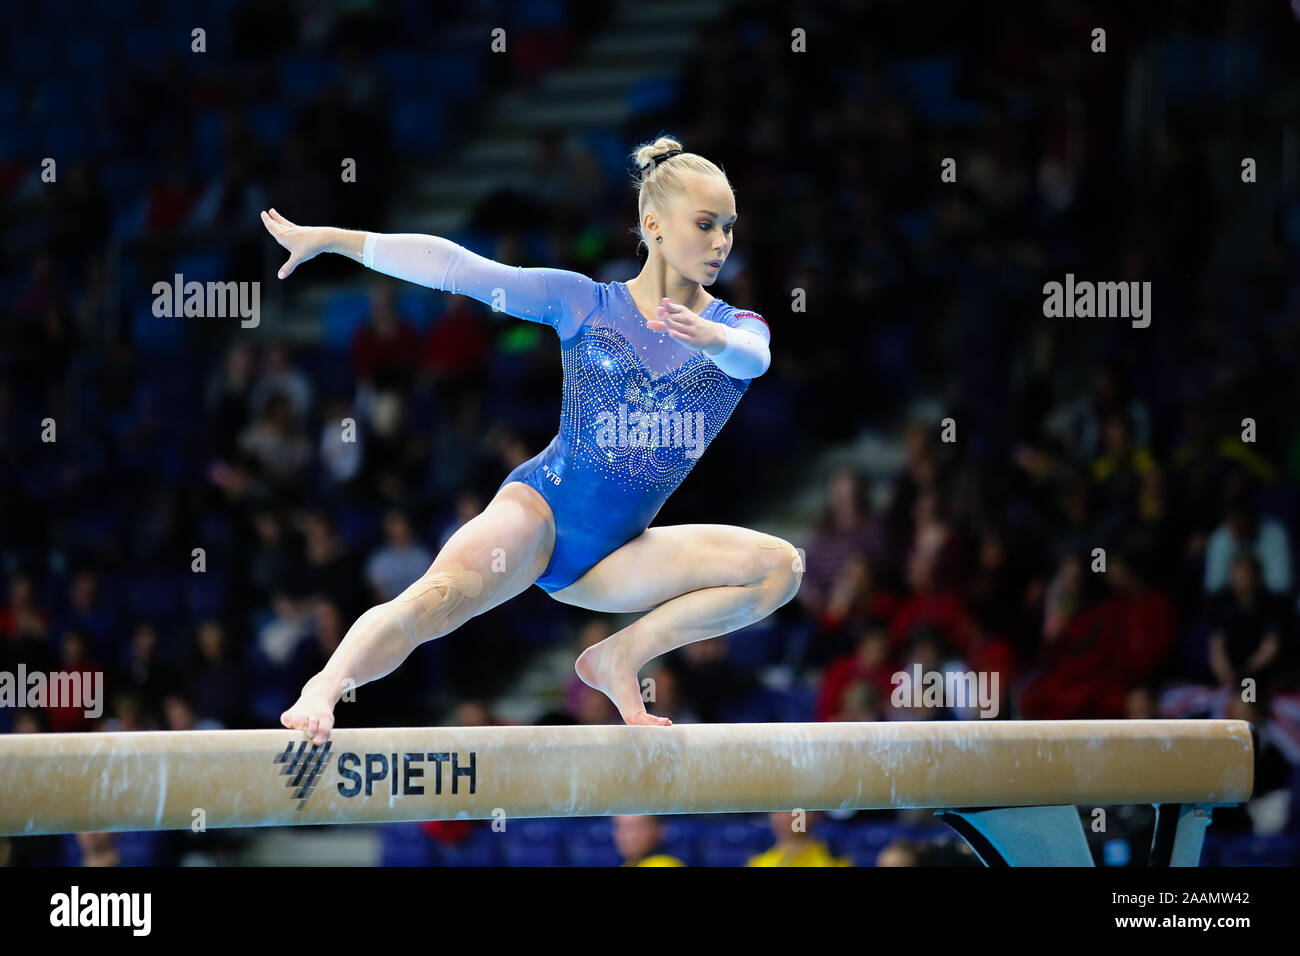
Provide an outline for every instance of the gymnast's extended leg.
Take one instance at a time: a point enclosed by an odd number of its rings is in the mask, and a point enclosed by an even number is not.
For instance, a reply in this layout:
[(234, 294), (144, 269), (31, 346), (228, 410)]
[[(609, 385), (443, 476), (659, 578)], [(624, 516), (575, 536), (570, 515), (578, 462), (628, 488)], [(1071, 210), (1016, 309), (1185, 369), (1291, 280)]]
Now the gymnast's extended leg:
[(283, 726), (304, 731), (317, 745), (327, 741), (334, 722), (333, 709), (346, 690), (378, 679), (394, 670), (420, 643), (446, 635), (476, 615), (495, 607), (529, 587), (547, 566), (555, 543), (555, 525), (549, 506), (537, 491), (517, 481), (503, 487), (482, 513), (467, 522), (451, 536), (426, 573), (392, 601), (370, 608), (356, 620), (322, 671), (307, 681), (297, 702), (281, 715)]
[(627, 723), (668, 725), (672, 721), (645, 713), (637, 672), (647, 662), (678, 647), (734, 631), (769, 615), (796, 595), (803, 573), (799, 554), (788, 541), (748, 529), (723, 525), (700, 524), (651, 528), (598, 563), (574, 584), (552, 594), (557, 600), (609, 614), (649, 610), (632, 624), (583, 652), (574, 666), (582, 680), (609, 696)]

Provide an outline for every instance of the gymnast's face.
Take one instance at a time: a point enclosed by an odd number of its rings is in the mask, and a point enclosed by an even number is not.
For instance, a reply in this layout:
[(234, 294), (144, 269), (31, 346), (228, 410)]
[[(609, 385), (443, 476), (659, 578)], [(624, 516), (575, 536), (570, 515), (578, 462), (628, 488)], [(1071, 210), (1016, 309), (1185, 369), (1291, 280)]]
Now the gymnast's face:
[(686, 278), (707, 286), (715, 281), (732, 247), (734, 226), (737, 216), (734, 198), (727, 182), (716, 176), (693, 174), (685, 178), (684, 188), (673, 198), (667, 214), (660, 223), (663, 242), (658, 244), (667, 262)]

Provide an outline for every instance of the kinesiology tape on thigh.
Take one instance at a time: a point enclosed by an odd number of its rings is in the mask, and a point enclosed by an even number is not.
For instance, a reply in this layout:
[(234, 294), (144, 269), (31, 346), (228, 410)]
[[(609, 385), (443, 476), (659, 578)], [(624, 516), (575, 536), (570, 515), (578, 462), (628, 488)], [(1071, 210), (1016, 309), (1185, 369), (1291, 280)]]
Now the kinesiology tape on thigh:
[(451, 616), (466, 598), (473, 599), (479, 597), (483, 590), (483, 579), (479, 573), (456, 564), (450, 564), (435, 571), (431, 571), (408, 587), (395, 601), (409, 608), (414, 618), (414, 625), (419, 636), (427, 637), (444, 629)]

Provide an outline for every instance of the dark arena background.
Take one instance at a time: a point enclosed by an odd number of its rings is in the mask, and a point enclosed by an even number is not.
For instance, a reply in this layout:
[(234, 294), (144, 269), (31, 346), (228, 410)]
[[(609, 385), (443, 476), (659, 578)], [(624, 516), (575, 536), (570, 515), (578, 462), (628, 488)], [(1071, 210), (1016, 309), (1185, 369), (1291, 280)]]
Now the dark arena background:
[[(757, 624), (662, 655), (641, 670), (649, 711), (683, 725), (866, 722), (1246, 720), (1255, 728), (1251, 799), (1215, 809), (1198, 857), (1202, 867), (1300, 864), (1300, 697), (1296, 553), (1300, 495), (1300, 2), (996, 3), (845, 0), (803, 5), (722, 0), (523, 0), (516, 2), (138, 0), (5, 6), (0, 117), (0, 758), (7, 735), (272, 729), (360, 615), (421, 577), (450, 535), (489, 504), (505, 476), (552, 440), (561, 409), (561, 349), (552, 331), (469, 298), (386, 277), (340, 255), (322, 255), (277, 278), (286, 257), (259, 217), (271, 207), (296, 224), (445, 237), (498, 263), (572, 270), (605, 284), (641, 271), (632, 150), (666, 135), (724, 168), (736, 194), (735, 246), (710, 292), (768, 321), (771, 363), (653, 524), (732, 524), (782, 538), (801, 550), (799, 593)], [(474, 866), (980, 866), (980, 856), (930, 809), (824, 810), (791, 827), (789, 807), (764, 812), (469, 820), (0, 836), (5, 866), (275, 865)], [(621, 726), (611, 701), (575, 676), (576, 656), (636, 618), (581, 610), (534, 587), (418, 649), (394, 672), (339, 703), (337, 728)], [(1144, 867), (1157, 829), (1152, 805), (1081, 806), (1088, 852), (1097, 867)], [(899, 676), (973, 672), (991, 688), (985, 705), (901, 694)], [(231, 283), (247, 310), (168, 314), (177, 283)], [(75, 672), (103, 692), (94, 708), (32, 698), (26, 676)]]

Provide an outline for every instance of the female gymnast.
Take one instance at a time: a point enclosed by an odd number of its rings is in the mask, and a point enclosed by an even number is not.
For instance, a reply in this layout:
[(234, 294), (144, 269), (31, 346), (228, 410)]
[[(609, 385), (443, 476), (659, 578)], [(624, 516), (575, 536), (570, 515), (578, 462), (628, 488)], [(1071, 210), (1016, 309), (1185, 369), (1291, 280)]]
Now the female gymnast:
[(515, 317), (550, 325), (560, 338), (564, 379), (559, 432), (544, 450), (509, 474), (486, 509), (454, 532), (424, 575), (393, 600), (369, 609), (354, 623), (322, 671), (309, 679), (281, 722), (323, 745), (333, 728), (335, 706), (346, 690), (391, 673), (420, 643), (438, 638), (535, 584), (559, 601), (598, 612), (647, 614), (582, 653), (574, 667), (583, 681), (608, 696), (627, 724), (669, 725), (671, 720), (647, 714), (637, 676), (643, 664), (680, 646), (731, 632), (765, 617), (794, 597), (803, 574), (799, 555), (790, 543), (749, 529), (715, 524), (648, 527), (728, 418), (750, 383), (770, 366), (768, 326), (755, 312), (741, 311), (708, 293), (732, 247), (736, 205), (729, 180), (717, 165), (663, 137), (637, 149), (639, 232), (649, 251), (644, 267), (632, 281), (601, 283), (566, 269), (511, 267), (483, 258), (444, 238), (296, 226), (272, 209), (261, 214), (267, 230), (290, 253), (279, 278), (324, 251), (342, 254), (387, 275), (480, 300)]

